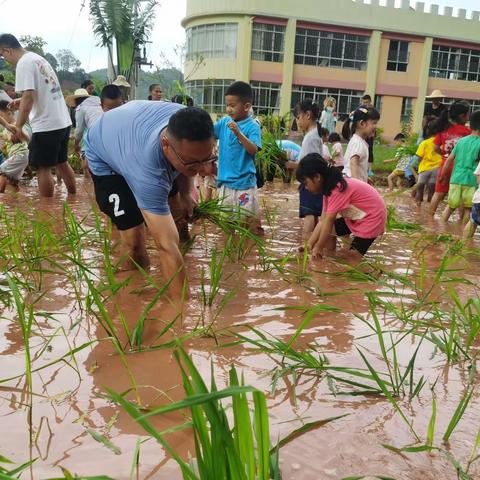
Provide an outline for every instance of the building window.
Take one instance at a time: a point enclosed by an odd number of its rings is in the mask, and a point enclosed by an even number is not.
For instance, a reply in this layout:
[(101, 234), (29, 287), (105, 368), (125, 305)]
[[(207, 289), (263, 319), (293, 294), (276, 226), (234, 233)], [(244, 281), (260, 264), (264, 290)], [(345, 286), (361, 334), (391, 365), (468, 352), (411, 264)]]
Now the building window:
[(387, 69), (389, 71), (406, 72), (407, 71), (409, 56), (409, 42), (405, 41), (394, 40), (390, 40), (388, 56)]
[(225, 113), (225, 95), (226, 89), (235, 81), (231, 79), (216, 80), (194, 80), (185, 82), (186, 91), (193, 99), (195, 105), (203, 108), (211, 113)]
[(408, 97), (404, 97), (402, 101), (402, 105), (400, 122), (403, 123), (409, 123), (410, 121), (411, 115), (413, 108), (413, 98)]
[(382, 103), (383, 97), (380, 95), (375, 95), (374, 108), (381, 114), (382, 107)]
[(368, 52), (369, 40), (368, 36), (355, 35), (330, 32), (304, 28), (297, 28), (296, 32), (295, 49), (295, 64), (311, 65), (325, 67), (342, 68), (360, 70), (366, 70)]
[[(474, 100), (458, 98), (444, 98), (442, 101), (443, 104), (450, 106), (453, 102), (458, 101), (465, 101), (469, 103), (471, 112), (478, 110), (480, 110), (480, 100)], [(431, 102), (426, 102), (426, 105), (431, 105)]]
[(280, 84), (276, 83), (266, 82), (252, 81), (251, 86), (253, 90), (254, 100), (253, 105), (254, 111), (256, 115), (265, 115), (275, 113), (279, 113), (280, 104)]
[(256, 60), (276, 62), (282, 62), (283, 58), (285, 33), (285, 26), (260, 23), (253, 23), (252, 48), (251, 56), (252, 60)]
[(337, 103), (336, 109), (337, 111), (337, 118), (342, 121), (346, 120), (350, 113), (360, 105), (361, 101), (361, 97), (365, 93), (362, 91), (348, 90), (294, 85), (292, 88), (292, 102), (291, 106), (292, 110), (298, 102), (306, 98), (311, 98), (322, 106), (325, 98), (330, 96), (335, 98)]
[(186, 60), (188, 61), (200, 58), (236, 58), (238, 23), (221, 23), (215, 24), (200, 25), (186, 29)]
[(464, 49), (453, 47), (434, 45), (432, 49), (432, 53), (430, 67), (430, 77), (443, 78), (453, 80), (480, 81), (480, 50)]

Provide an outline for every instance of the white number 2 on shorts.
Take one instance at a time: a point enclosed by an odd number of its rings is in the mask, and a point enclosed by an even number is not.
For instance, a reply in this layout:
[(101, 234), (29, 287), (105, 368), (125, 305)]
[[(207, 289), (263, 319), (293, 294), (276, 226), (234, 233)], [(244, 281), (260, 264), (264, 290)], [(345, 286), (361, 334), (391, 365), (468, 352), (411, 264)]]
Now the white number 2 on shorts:
[(120, 198), (118, 194), (113, 193), (109, 195), (109, 201), (110, 203), (114, 203), (114, 216), (117, 217), (125, 214), (125, 210), (119, 210), (120, 204)]

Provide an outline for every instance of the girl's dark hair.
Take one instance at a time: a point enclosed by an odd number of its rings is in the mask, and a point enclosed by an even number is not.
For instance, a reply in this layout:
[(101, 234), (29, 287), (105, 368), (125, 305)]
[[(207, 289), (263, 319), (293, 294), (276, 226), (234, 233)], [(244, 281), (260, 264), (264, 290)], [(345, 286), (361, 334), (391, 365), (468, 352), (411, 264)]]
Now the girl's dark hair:
[(480, 130), (480, 110), (477, 110), (473, 112), (470, 117), (470, 126), (472, 130)]
[(328, 140), (330, 143), (334, 143), (342, 141), (341, 140), (340, 135), (338, 133), (334, 132), (330, 134)]
[(326, 136), (328, 137), (329, 135), (329, 130), (325, 128), (322, 127), (321, 130), (321, 136), (322, 138)]
[(347, 140), (349, 140), (356, 130), (357, 123), (361, 121), (376, 120), (380, 120), (380, 114), (375, 108), (366, 106), (361, 106), (351, 113), (347, 120), (345, 122), (342, 128), (342, 136)]
[(436, 125), (437, 123), (437, 119), (433, 119), (428, 122), (425, 126), (423, 130), (423, 139), (427, 139), (437, 134), (437, 129)]
[(296, 171), (296, 180), (302, 183), (307, 178), (314, 178), (318, 173), (323, 179), (323, 195), (329, 196), (335, 188), (339, 185), (339, 190), (344, 191), (348, 185), (340, 170), (324, 160), (320, 154), (315, 153), (311, 153), (302, 158)]
[(438, 134), (444, 131), (453, 123), (458, 123), (460, 117), (468, 113), (470, 109), (470, 104), (466, 101), (460, 100), (452, 103), (449, 108), (444, 110), (436, 121), (435, 128)]
[(297, 103), (294, 110), (294, 116), (297, 117), (301, 113), (306, 113), (310, 112), (312, 117), (317, 123), (317, 131), (319, 136), (322, 137), (322, 130), (321, 125), (318, 121), (320, 110), (319, 105), (313, 99), (307, 98)]

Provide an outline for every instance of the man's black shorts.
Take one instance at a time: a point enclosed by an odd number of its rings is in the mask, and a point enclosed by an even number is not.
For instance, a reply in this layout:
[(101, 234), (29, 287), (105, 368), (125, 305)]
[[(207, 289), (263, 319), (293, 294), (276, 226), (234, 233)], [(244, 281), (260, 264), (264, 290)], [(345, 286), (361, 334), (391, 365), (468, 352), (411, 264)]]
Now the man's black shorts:
[(144, 219), (132, 191), (125, 180), (121, 175), (117, 175), (97, 176), (90, 172), (94, 185), (96, 200), (99, 207), (102, 212), (109, 216), (115, 226), (120, 230), (128, 230), (144, 223)]
[[(377, 238), (370, 238), (368, 239), (354, 236), (351, 245), (350, 250), (357, 250), (361, 255), (365, 255), (369, 248), (375, 240)], [(351, 231), (343, 218), (339, 218), (335, 220), (334, 228), (337, 236), (344, 236), (351, 235)]]
[(29, 161), (30, 165), (36, 168), (43, 167), (54, 167), (55, 165), (65, 163), (68, 158), (68, 145), (70, 130), (71, 126), (62, 129), (44, 132), (37, 132), (33, 133), (29, 146)]

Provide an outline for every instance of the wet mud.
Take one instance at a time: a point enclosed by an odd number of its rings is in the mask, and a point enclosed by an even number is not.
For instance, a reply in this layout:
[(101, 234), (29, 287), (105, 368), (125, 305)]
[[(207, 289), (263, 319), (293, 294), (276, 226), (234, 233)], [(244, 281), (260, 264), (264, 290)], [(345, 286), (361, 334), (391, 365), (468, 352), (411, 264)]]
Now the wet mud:
[[(443, 452), (398, 453), (383, 447), (383, 443), (400, 448), (417, 442), (408, 427), (384, 395), (352, 394), (353, 389), (337, 383), (336, 388), (320, 374), (307, 371), (281, 377), (272, 385), (271, 371), (279, 365), (279, 358), (270, 357), (248, 344), (231, 345), (237, 334), (253, 336), (250, 326), (287, 342), (301, 323), (306, 312), (288, 307), (327, 305), (337, 310), (317, 312), (298, 338), (298, 348), (314, 343), (331, 365), (365, 368), (358, 351), (362, 351), (378, 371), (385, 371), (377, 338), (364, 320), (371, 321), (367, 291), (398, 307), (419, 301), (411, 287), (381, 274), (382, 270), (419, 277), (424, 269), (424, 289), (431, 285), (447, 250), (453, 246), (461, 228), (453, 223), (446, 226), (417, 208), (406, 193), (384, 197), (402, 221), (423, 224), (423, 231), (390, 231), (376, 241), (367, 256), (376, 267), (368, 278), (359, 279), (351, 262), (337, 257), (314, 262), (296, 255), (301, 235), (296, 187), (278, 183), (262, 189), (266, 249), (271, 260), (292, 256), (281, 268), (270, 268), (254, 246), (240, 258), (225, 260), (218, 297), (210, 309), (201, 302), (202, 282), (208, 274), (212, 247), (221, 250), (226, 238), (212, 226), (198, 224), (191, 228), (196, 240), (185, 256), (191, 294), (182, 316), (167, 333), (157, 337), (176, 314), (162, 299), (148, 312), (142, 345), (152, 347), (185, 335), (184, 346), (208, 383), (213, 363), (218, 388), (226, 385), (231, 364), (244, 374), (245, 382), (267, 393), (272, 444), (304, 423), (334, 416), (348, 415), (298, 437), (280, 450), (280, 463), (284, 480), (337, 479), (357, 475), (382, 475), (404, 480), (457, 478), (454, 466), (444, 451), (448, 451), (464, 466), (469, 459), (480, 424), (480, 401), (477, 388), (448, 445), (441, 438), (471, 379), (477, 340), (467, 356), (449, 364), (444, 354), (430, 341), (423, 341), (417, 353), (414, 372), (416, 378), (424, 376), (427, 381), (417, 398), (398, 397), (398, 403), (424, 441), (432, 411), (432, 387), (435, 392), (437, 415), (434, 444), (442, 447)], [(116, 479), (181, 479), (179, 467), (143, 429), (105, 395), (105, 386), (119, 393), (132, 389), (132, 376), (144, 407), (159, 406), (185, 397), (172, 347), (125, 354), (127, 367), (98, 321), (81, 306), (87, 291), (78, 292), (67, 277), (57, 272), (44, 272), (40, 290), (25, 294), (35, 298), (36, 320), (30, 342), (34, 368), (47, 364), (90, 341), (91, 345), (32, 375), (33, 391), (31, 410), (25, 376), (2, 381), (25, 373), (25, 348), (15, 305), (2, 306), (0, 330), (0, 454), (20, 464), (33, 458), (37, 459), (21, 478), (41, 479), (60, 475), (60, 466), (84, 476), (104, 474)], [(39, 201), (33, 185), (16, 196), (4, 195), (4, 215), (13, 216), (17, 208), (29, 218), (41, 211), (57, 235), (64, 233), (62, 200), (66, 202), (85, 228), (94, 228), (91, 186), (85, 181), (74, 199), (60, 192), (54, 199)], [(121, 327), (122, 316), (131, 330), (156, 292), (139, 272), (121, 272), (114, 278), (129, 281), (103, 304), (115, 322), (121, 342), (127, 341)], [(448, 311), (453, 303), (448, 293), (452, 288), (463, 302), (476, 297), (479, 270), (478, 236), (451, 266), (448, 276), (468, 281), (441, 281), (432, 293), (441, 310)], [(165, 436), (184, 458), (195, 453), (190, 429)], [(420, 342), (420, 335), (407, 335), (397, 346), (399, 363), (405, 367)], [(185, 422), (186, 412), (152, 418), (152, 423), (160, 432)], [(409, 329), (394, 316), (382, 311), (378, 316), (383, 328), (395, 332)], [(95, 259), (100, 273), (104, 256), (100, 246), (94, 242), (83, 249), (84, 258)], [(149, 274), (160, 283), (155, 246), (148, 240), (152, 264)], [(137, 439), (146, 440), (141, 446), (138, 468), (131, 468)], [(93, 431), (106, 436), (118, 450), (114, 451), (91, 436)], [(472, 478), (480, 477), (480, 468), (474, 463), (469, 472)], [(58, 262), (72, 270), (75, 266), (64, 258)], [(227, 294), (230, 298), (221, 310), (218, 304)], [(136, 399), (132, 390), (126, 398)], [(194, 335), (202, 327), (204, 334)]]

